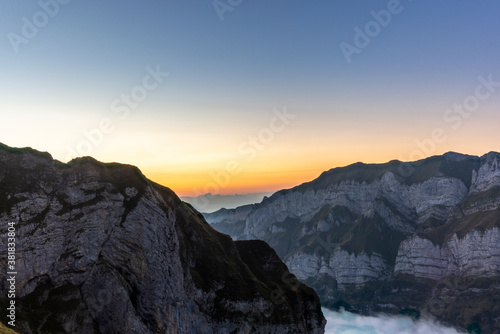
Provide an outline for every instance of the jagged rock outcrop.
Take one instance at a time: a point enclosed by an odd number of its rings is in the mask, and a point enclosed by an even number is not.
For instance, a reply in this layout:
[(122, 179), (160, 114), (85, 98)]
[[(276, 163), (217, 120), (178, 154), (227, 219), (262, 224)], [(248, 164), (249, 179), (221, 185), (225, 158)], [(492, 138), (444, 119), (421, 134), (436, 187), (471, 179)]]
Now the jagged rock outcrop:
[[(450, 276), (467, 277), (500, 277), (500, 230), (497, 226), (485, 231), (473, 230), (466, 234), (463, 238), (459, 238), (456, 234), (452, 235), (451, 239), (441, 245), (437, 244), (433, 244), (430, 240), (416, 236), (402, 242), (393, 272), (412, 275), (421, 278), (430, 278), (434, 280), (440, 280)], [(500, 212), (497, 213), (500, 218)]]
[[(233, 242), (229, 237), (214, 230), (195, 209), (184, 203), (171, 191), (146, 179), (136, 167), (117, 164), (103, 164), (91, 158), (81, 158), (64, 165), (52, 159), (50, 155), (29, 149), (14, 149), (0, 145), (0, 240), (7, 240), (7, 222), (14, 222), (16, 229), (16, 329), (22, 333), (250, 333), (324, 333), (325, 322), (316, 293), (295, 278), (271, 248), (262, 241)], [(3, 310), (8, 303), (6, 273), (3, 269), (0, 273), (0, 306)], [(5, 269), (7, 257), (6, 243), (1, 241), (0, 262)]]
[[(500, 325), (499, 306), (500, 292), (500, 153), (491, 152), (481, 157), (450, 153), (410, 163), (394, 162), (368, 165), (360, 163), (327, 171), (314, 181), (275, 194), (254, 207), (244, 218), (240, 215), (237, 221), (219, 211), (205, 216), (221, 231), (233, 233), (233, 237), (241, 239), (259, 238), (269, 243), (298, 278), (315, 288), (327, 306), (343, 300), (365, 313), (376, 311), (397, 312), (403, 308), (415, 308), (462, 328), (473, 322), (481, 324), (486, 331), (492, 334)], [(235, 235), (233, 226), (238, 226), (243, 233)], [(461, 302), (463, 296), (467, 296), (467, 301)]]

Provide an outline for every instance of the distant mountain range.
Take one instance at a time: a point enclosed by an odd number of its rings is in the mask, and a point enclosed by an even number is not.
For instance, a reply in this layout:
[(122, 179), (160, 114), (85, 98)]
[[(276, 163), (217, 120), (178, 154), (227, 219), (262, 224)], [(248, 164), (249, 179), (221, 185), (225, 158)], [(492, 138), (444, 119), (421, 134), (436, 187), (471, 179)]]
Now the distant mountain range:
[(291, 189), (279, 191), (261, 203), (204, 215), (214, 227), (236, 239), (260, 239), (268, 242), (299, 279), (315, 288), (324, 304), (332, 308), (344, 307), (363, 313), (375, 312), (429, 314), (462, 330), (481, 327), (485, 333), (499, 333), (500, 323), (500, 153), (492, 152), (480, 157), (449, 152), (441, 156), (435, 156), (415, 162), (392, 161), (384, 164), (356, 164), (327, 171), (314, 180)]
[(209, 193), (207, 194), (194, 197), (184, 196), (179, 197), (184, 201), (190, 204), (199, 211), (205, 213), (210, 213), (218, 210), (222, 208), (231, 209), (241, 206), (251, 204), (259, 203), (266, 197), (272, 196), (273, 192), (262, 192), (260, 193), (239, 194), (231, 195), (213, 195)]
[[(15, 149), (0, 144), (0, 264), (0, 294), (1, 322), (20, 333), (85, 334), (104, 333), (261, 333), (284, 334), (288, 333), (319, 334), (324, 333), (325, 322), (317, 295), (314, 290), (300, 283), (268, 245), (259, 240), (234, 242), (228, 236), (214, 230), (195, 209), (180, 200), (172, 191), (145, 178), (138, 168), (114, 163), (105, 164), (88, 157), (76, 159), (66, 164), (53, 160), (50, 155), (29, 149)], [(14, 265), (8, 269), (15, 274), (7, 274), (7, 239), (15, 245)], [(15, 301), (15, 327), (8, 326), (7, 309)]]

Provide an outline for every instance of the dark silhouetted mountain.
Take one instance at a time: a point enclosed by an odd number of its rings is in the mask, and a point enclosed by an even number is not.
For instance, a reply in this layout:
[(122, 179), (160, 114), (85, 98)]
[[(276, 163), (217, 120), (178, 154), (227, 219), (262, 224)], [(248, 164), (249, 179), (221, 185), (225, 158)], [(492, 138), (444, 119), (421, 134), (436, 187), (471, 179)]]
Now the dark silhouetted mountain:
[[(16, 330), (22, 333), (138, 333), (324, 333), (325, 322), (316, 293), (295, 278), (271, 248), (262, 241), (233, 242), (230, 237), (214, 230), (195, 209), (184, 203), (170, 190), (146, 179), (136, 167), (114, 163), (105, 164), (90, 158), (80, 158), (64, 164), (54, 160), (49, 154), (27, 149), (16, 149), (0, 145), (0, 236), (1, 240), (0, 263), (4, 264), (0, 273), (0, 307), (5, 310), (9, 301), (7, 297), (8, 286), (5, 267), (7, 256), (6, 246), (8, 222), (14, 222), (16, 229)], [(7, 317), (0, 319), (6, 324)]]

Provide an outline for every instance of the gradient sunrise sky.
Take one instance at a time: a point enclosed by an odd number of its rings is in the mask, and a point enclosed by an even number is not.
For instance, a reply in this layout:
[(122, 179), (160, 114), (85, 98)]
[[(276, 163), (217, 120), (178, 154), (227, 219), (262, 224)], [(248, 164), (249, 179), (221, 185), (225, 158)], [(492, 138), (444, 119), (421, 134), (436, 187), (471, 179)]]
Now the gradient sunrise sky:
[(226, 194), (276, 190), (293, 186), (317, 177), (322, 171), (356, 162), (385, 162), (393, 159), (413, 160), (450, 151), (479, 155), (492, 151), (500, 151), (500, 1), (369, 0), (319, 1), (287, 0), (266, 1), (204, 0), (97, 1), (59, 0), (24, 1), (6, 0), (0, 2), (0, 142), (15, 147), (29, 146), (50, 153), (57, 159), (65, 162), (78, 155), (90, 155), (104, 162), (114, 161), (137, 165), (151, 179), (171, 188), (181, 195), (196, 195), (208, 192)]

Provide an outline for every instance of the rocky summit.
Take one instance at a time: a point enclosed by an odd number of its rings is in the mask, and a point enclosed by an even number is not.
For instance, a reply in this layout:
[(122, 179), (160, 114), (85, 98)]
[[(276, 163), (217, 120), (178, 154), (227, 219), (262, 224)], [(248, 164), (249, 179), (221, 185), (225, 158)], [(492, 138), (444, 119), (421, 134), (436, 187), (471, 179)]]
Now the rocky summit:
[(299, 279), (315, 288), (324, 304), (334, 308), (342, 306), (361, 313), (405, 313), (430, 315), (461, 330), (479, 328), (488, 333), (499, 333), (500, 323), (500, 153), (491, 152), (481, 157), (450, 153), (414, 162), (393, 161), (383, 164), (356, 164), (327, 171), (311, 182), (277, 193), (259, 204), (205, 215), (206, 219), (218, 229), (238, 239), (262, 239), (269, 243)]
[[(91, 158), (80, 158), (64, 164), (54, 160), (49, 154), (27, 149), (16, 149), (0, 145), (0, 261), (0, 307), (4, 310), (15, 300), (15, 329), (19, 333), (138, 333), (323, 333), (325, 324), (318, 297), (312, 289), (299, 282), (269, 246), (261, 241), (232, 241), (230, 237), (214, 230), (195, 209), (184, 203), (170, 190), (146, 179), (136, 167), (114, 163), (106, 165)], [(9, 297), (10, 281), (6, 272), (8, 231), (12, 223), (15, 230), (15, 298)], [(7, 325), (8, 318), (4, 317), (0, 321)]]

